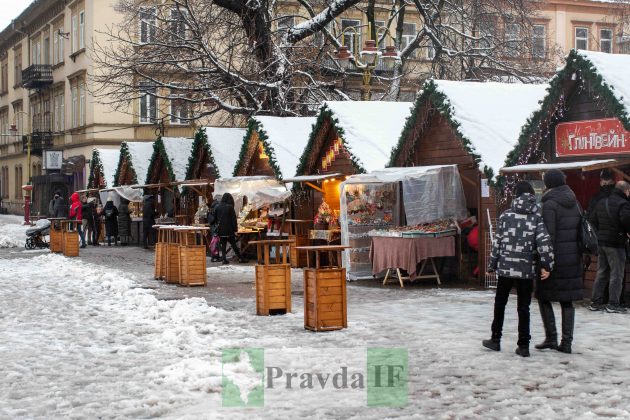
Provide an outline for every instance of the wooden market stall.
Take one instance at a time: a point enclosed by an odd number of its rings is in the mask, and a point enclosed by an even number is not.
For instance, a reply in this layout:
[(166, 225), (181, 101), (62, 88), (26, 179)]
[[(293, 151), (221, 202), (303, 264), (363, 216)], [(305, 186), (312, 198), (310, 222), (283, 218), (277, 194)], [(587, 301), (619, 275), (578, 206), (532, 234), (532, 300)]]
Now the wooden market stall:
[[(458, 277), (466, 279), (485, 280), (486, 286), (492, 286), (495, 281), (494, 277), (485, 277), (485, 269), (491, 245), (489, 227), (495, 220), (501, 201), (495, 188), (496, 177), (510, 152), (517, 143), (521, 129), (536, 109), (539, 101), (544, 97), (546, 85), (533, 85), (493, 83), (458, 82), (437, 80), (429, 80), (425, 84), (402, 131), (398, 144), (392, 151), (389, 166), (398, 167), (457, 164), (463, 183), (466, 205), (471, 216), (475, 217), (462, 226), (465, 233), (470, 233), (470, 239), (462, 235), (459, 270)], [(466, 225), (478, 222), (477, 228)]]
[(90, 162), (88, 181), (88, 189), (100, 189), (114, 186), (116, 170), (120, 159), (120, 149), (110, 149), (94, 148)]
[[(599, 173), (604, 168), (610, 168), (618, 180), (630, 180), (630, 89), (630, 56), (579, 50), (570, 52), (565, 64), (551, 81), (548, 92), (535, 114), (524, 128), (517, 145), (510, 154), (504, 169), (506, 190), (519, 179), (534, 179), (540, 183), (542, 173), (554, 167), (563, 170), (567, 176), (567, 183), (574, 191), (583, 208), (587, 208), (589, 201), (599, 190)], [(594, 260), (585, 274), (584, 284), (586, 297), (590, 297), (597, 266)], [(625, 299), (627, 303), (630, 298), (630, 265), (627, 260), (625, 280)]]
[(113, 186), (134, 185), (140, 184), (145, 182), (149, 165), (154, 150), (153, 142), (121, 142), (118, 165), (115, 172)]

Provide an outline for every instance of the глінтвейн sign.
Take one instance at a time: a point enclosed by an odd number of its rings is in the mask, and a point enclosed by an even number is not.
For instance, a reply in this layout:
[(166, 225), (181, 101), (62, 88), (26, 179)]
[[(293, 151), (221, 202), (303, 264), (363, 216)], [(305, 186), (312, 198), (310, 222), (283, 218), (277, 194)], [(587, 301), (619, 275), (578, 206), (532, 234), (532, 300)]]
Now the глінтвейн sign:
[(612, 155), (630, 153), (630, 132), (626, 131), (621, 122), (615, 118), (610, 118), (606, 119), (590, 120), (571, 122), (564, 122), (557, 125), (555, 129), (555, 151), (557, 157), (563, 157), (593, 155)]

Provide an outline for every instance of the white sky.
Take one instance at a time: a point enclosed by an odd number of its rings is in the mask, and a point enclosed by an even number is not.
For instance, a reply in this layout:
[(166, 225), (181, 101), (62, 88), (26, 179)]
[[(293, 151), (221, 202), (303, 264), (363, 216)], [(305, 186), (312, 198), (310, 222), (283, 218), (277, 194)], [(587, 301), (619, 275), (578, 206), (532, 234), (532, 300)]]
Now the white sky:
[(34, 0), (0, 0), (0, 31), (4, 30), (11, 22), (15, 18)]

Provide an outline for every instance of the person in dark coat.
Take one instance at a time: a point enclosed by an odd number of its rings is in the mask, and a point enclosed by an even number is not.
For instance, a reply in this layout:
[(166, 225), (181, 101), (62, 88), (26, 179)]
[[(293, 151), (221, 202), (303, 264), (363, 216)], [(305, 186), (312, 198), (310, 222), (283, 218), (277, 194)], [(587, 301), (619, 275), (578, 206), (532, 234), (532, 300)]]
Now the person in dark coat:
[(129, 200), (121, 197), (121, 202), (118, 208), (118, 234), (120, 238), (121, 242), (121, 246), (126, 246), (129, 244), (131, 235), (131, 211), (129, 208)]
[(494, 307), (494, 318), (492, 324), (492, 339), (482, 341), (483, 346), (499, 352), (506, 305), (511, 289), (515, 286), (517, 291), (518, 331), (519, 335), (516, 353), (523, 357), (529, 357), (530, 327), (530, 306), (533, 287), (533, 280), (537, 275), (537, 266), (536, 255), (538, 255), (543, 270), (542, 275), (547, 276), (553, 268), (553, 251), (549, 235), (544, 225), (533, 187), (527, 181), (521, 181), (516, 184), (515, 196), (510, 209), (502, 213), (498, 221), (489, 263), (488, 272), (496, 272), (498, 279)]
[(48, 208), (48, 216), (51, 217), (55, 217), (55, 204), (57, 200), (60, 196), (60, 192), (59, 191), (55, 191), (53, 198), (50, 200)]
[(88, 197), (83, 197), (82, 202), (82, 213), (84, 234), (86, 235), (88, 245), (93, 244), (94, 228), (94, 213), (95, 209), (90, 203)]
[[(630, 192), (630, 185), (625, 181), (619, 181), (609, 196), (600, 200), (593, 213), (589, 215), (589, 220), (596, 229), (598, 238), (598, 266), (596, 279), (593, 287), (591, 303), (589, 309), (595, 311), (604, 310), (611, 313), (623, 313), (627, 310), (620, 305), (624, 276), (626, 259), (626, 249), (627, 235), (630, 231), (630, 203), (628, 199)], [(609, 291), (608, 305), (604, 305), (604, 293), (608, 285)]]
[(106, 235), (108, 246), (111, 246), (112, 238), (114, 241), (114, 245), (117, 246), (118, 230), (118, 210), (113, 202), (113, 198), (109, 196), (105, 205), (102, 212), (105, 222), (105, 227)]
[(155, 241), (154, 236), (153, 226), (155, 225), (155, 219), (157, 212), (155, 203), (155, 199), (153, 195), (145, 195), (143, 202), (143, 240), (144, 248), (148, 250), (148, 247), (153, 245)]
[(603, 169), (600, 174), (600, 189), (590, 200), (587, 209), (587, 215), (591, 216), (594, 212), (596, 207), (600, 200), (609, 196), (615, 187), (614, 175), (612, 171), (608, 169)]
[(216, 216), (216, 207), (220, 204), (220, 200), (214, 199), (211, 204), (206, 217), (210, 229), (211, 241), (210, 245), (211, 257), (211, 262), (217, 262), (221, 261), (219, 249), (220, 247), (220, 238), (218, 235), (218, 222)]
[[(574, 193), (566, 183), (564, 172), (555, 169), (545, 172), (543, 179), (546, 189), (542, 197), (543, 219), (548, 232), (551, 238), (554, 251), (554, 268), (550, 276), (546, 279), (541, 278), (537, 280), (535, 296), (538, 300), (546, 337), (543, 343), (534, 346), (538, 349), (554, 349), (566, 353), (571, 353), (574, 327), (575, 309), (572, 302), (583, 299), (583, 273), (582, 256), (578, 242), (578, 237), (581, 226), (581, 210), (576, 197)], [(560, 302), (562, 317), (562, 339), (559, 346), (552, 302)]]
[(81, 223), (76, 225), (78, 233), (80, 238), (81, 244), (81, 248), (87, 247), (85, 239), (85, 233), (82, 228), (82, 221), (83, 220), (82, 213), (82, 205), (79, 194), (75, 191), (71, 196), (71, 205), (69, 211), (69, 220), (76, 220), (81, 222)]
[(240, 262), (245, 262), (236, 243), (236, 234), (238, 230), (237, 219), (234, 207), (234, 199), (230, 193), (224, 193), (219, 204), (215, 210), (215, 214), (217, 226), (217, 234), (220, 238), (221, 248), (221, 255), (223, 264), (229, 264), (226, 255), (227, 242), (229, 242)]
[(55, 194), (58, 195), (53, 206), (54, 212), (54, 217), (59, 218), (68, 218), (69, 210), (69, 206), (64, 197), (58, 189)]

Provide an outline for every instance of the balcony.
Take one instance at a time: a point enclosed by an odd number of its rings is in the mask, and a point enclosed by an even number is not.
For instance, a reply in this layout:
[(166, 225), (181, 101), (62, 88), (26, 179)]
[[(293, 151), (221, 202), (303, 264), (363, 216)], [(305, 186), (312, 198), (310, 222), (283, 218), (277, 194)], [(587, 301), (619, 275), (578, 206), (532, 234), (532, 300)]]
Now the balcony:
[[(30, 135), (31, 141), (31, 154), (41, 155), (43, 151), (53, 147), (53, 134), (51, 128), (51, 119), (49, 113), (41, 115), (36, 115), (33, 119), (33, 125), (32, 123), (33, 130)], [(28, 149), (28, 136), (23, 136), (23, 149), (26, 153)]]
[(47, 87), (53, 83), (52, 66), (50, 65), (31, 65), (22, 71), (22, 87), (30, 89), (39, 89)]

